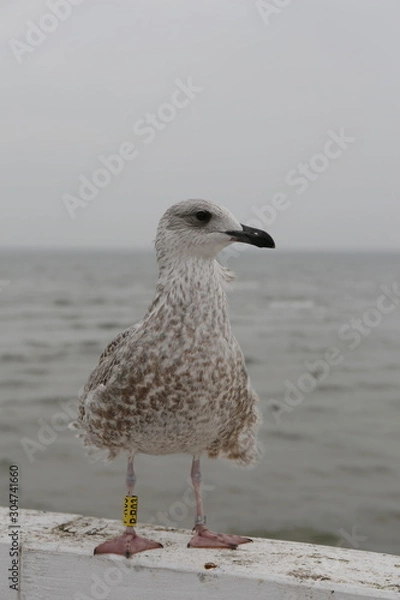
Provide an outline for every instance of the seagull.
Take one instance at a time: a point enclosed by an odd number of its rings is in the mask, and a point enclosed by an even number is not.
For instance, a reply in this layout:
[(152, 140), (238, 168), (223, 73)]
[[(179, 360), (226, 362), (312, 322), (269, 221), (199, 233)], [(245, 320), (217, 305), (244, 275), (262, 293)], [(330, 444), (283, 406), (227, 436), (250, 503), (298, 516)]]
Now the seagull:
[(274, 239), (265, 231), (241, 224), (228, 209), (205, 200), (186, 200), (171, 206), (162, 217), (158, 226), (155, 244), (159, 273), (155, 296), (143, 319), (122, 332), (106, 347), (80, 395), (78, 417), (74, 425), (86, 446), (108, 451), (109, 460), (121, 452), (127, 455), (126, 495), (124, 510), (125, 533), (96, 547), (94, 554), (111, 553), (129, 557), (138, 552), (163, 547), (158, 542), (139, 536), (136, 531), (138, 498), (133, 493), (136, 482), (134, 459), (137, 454), (160, 455), (183, 453), (192, 455), (191, 478), (195, 494), (196, 508), (193, 536), (187, 546), (193, 548), (235, 548), (240, 544), (251, 542), (250, 538), (213, 532), (207, 527), (202, 500), (200, 459), (204, 454), (212, 458), (224, 457), (244, 466), (254, 464), (258, 456), (256, 436), (260, 421), (257, 395), (250, 384), (243, 354), (232, 332), (227, 310), (226, 285), (235, 276), (216, 260), (218, 253), (235, 241), (265, 248), (275, 248)]

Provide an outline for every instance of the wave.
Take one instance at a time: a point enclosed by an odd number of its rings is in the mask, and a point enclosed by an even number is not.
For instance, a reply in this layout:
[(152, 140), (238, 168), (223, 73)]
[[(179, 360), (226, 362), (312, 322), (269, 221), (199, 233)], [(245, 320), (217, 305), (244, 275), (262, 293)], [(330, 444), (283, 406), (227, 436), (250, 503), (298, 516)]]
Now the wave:
[(245, 356), (245, 361), (246, 365), (261, 364), (262, 364), (262, 361), (255, 357), (251, 356)]
[(5, 362), (12, 362), (25, 363), (29, 361), (29, 359), (27, 356), (20, 353), (10, 353), (6, 352), (1, 354), (0, 355), (0, 361)]
[(269, 539), (292, 541), (296, 541), (306, 543), (311, 543), (321, 545), (335, 546), (342, 541), (342, 537), (329, 531), (317, 530), (310, 527), (294, 527), (292, 528), (278, 529), (274, 530), (268, 529), (260, 529), (252, 531), (248, 531), (247, 534), (254, 537), (261, 537)]
[(364, 381), (366, 380), (356, 383), (358, 389), (364, 389), (368, 391), (375, 391), (380, 392), (395, 388), (396, 390), (398, 387), (398, 383), (393, 381), (394, 382), (386, 381), (382, 382), (376, 381)]
[(124, 325), (118, 322), (108, 321), (110, 322), (101, 322), (97, 324), (97, 328), (103, 330), (116, 329), (120, 330), (124, 329)]
[(396, 474), (393, 469), (390, 468), (385, 465), (367, 465), (363, 466), (355, 465), (338, 465), (337, 470), (354, 475), (370, 475), (374, 473), (393, 475), (396, 476)]
[(256, 290), (260, 289), (260, 282), (258, 281), (235, 281), (232, 285), (233, 292), (234, 291), (239, 291)]
[(266, 438), (270, 438), (272, 437), (280, 439), (288, 440), (293, 441), (303, 441), (310, 440), (314, 439), (310, 436), (294, 432), (289, 432), (273, 430), (266, 430)]
[[(286, 309), (303, 310), (309, 310), (317, 308), (316, 303), (312, 300), (308, 299), (302, 300), (273, 300), (269, 301), (269, 308), (276, 310)], [(318, 307), (319, 308), (323, 307)]]
[(31, 387), (31, 386), (35, 384), (30, 380), (23, 380), (21, 378), (17, 379), (0, 380), (0, 388), (5, 388), (5, 389), (9, 388), (13, 390), (18, 389)]
[(53, 300), (53, 305), (56, 306), (71, 306), (75, 303), (70, 299), (66, 298), (57, 298)]
[[(317, 385), (316, 391), (325, 392), (342, 392), (350, 389), (352, 386), (344, 382), (340, 383), (331, 383), (327, 382), (325, 383), (323, 382)], [(319, 372), (315, 374), (318, 381), (318, 374), (321, 375), (321, 373)]]

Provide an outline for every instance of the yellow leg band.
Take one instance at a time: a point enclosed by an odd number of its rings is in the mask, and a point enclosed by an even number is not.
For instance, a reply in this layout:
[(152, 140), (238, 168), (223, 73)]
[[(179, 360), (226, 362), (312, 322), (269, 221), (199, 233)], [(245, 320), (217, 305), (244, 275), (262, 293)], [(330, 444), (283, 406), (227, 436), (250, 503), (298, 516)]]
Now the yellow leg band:
[(131, 527), (136, 526), (137, 522), (138, 496), (126, 496), (125, 499), (124, 506), (123, 525), (126, 527)]

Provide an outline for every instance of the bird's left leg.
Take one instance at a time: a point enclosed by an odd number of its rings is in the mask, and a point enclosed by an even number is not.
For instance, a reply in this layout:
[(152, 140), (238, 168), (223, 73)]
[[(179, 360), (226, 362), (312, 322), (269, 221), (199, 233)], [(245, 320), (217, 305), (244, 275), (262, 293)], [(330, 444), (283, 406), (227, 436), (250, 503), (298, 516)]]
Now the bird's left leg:
[(129, 455), (126, 480), (127, 490), (127, 495), (125, 499), (124, 518), (123, 522), (126, 527), (125, 531), (121, 536), (112, 539), (101, 544), (95, 548), (94, 554), (108, 553), (121, 555), (127, 558), (136, 553), (143, 551), (162, 547), (161, 544), (137, 535), (134, 526), (137, 520), (137, 496), (133, 496), (133, 491), (136, 480), (133, 464), (134, 455)]
[(251, 539), (235, 535), (231, 535), (212, 532), (206, 526), (206, 518), (204, 514), (201, 490), (201, 483), (202, 479), (200, 467), (200, 461), (199, 457), (194, 456), (192, 464), (191, 477), (195, 493), (196, 505), (196, 516), (194, 530), (195, 534), (189, 543), (187, 547), (212, 548), (228, 548), (235, 549), (240, 544), (251, 542)]

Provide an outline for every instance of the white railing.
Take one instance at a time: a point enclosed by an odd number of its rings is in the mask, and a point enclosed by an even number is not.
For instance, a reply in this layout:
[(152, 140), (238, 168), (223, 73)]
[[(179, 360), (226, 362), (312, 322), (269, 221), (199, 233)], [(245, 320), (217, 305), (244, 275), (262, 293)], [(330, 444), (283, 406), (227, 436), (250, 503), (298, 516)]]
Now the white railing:
[[(400, 599), (400, 556), (256, 538), (253, 544), (245, 545), (234, 551), (226, 550), (190, 549), (186, 547), (191, 532), (144, 525), (138, 528), (141, 534), (161, 542), (165, 548), (138, 554), (129, 559), (107, 555), (93, 556), (93, 549), (98, 543), (122, 531), (118, 521), (21, 509), (19, 517), (20, 531), (10, 526), (9, 509), (0, 508), (0, 600), (207, 600), (223, 599), (236, 600), (359, 600)], [(10, 554), (13, 538), (19, 539), (19, 565), (14, 564), (14, 576), (18, 582), (19, 591), (10, 590), (13, 558)]]

